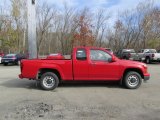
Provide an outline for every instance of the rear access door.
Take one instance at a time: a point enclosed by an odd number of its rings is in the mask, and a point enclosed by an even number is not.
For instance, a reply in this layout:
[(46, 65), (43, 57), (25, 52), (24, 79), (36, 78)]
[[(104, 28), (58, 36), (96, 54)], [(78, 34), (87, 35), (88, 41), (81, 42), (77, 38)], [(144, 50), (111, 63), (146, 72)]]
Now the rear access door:
[(87, 55), (87, 51), (86, 48), (77, 48), (74, 54), (73, 63), (73, 74), (74, 80), (88, 80), (89, 78), (88, 71), (89, 73), (89, 64), (87, 59), (88, 59)]

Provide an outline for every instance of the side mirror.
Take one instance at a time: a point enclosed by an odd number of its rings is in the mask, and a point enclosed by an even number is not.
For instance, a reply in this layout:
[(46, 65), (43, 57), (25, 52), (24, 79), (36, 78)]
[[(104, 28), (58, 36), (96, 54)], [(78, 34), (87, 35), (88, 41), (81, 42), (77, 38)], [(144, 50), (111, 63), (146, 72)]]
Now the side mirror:
[(116, 57), (114, 56), (110, 57), (112, 58), (108, 58), (108, 62), (115, 62), (116, 61)]
[(116, 62), (116, 57), (114, 56), (112, 56), (112, 62)]
[(108, 62), (112, 62), (112, 57), (110, 58), (108, 58)]

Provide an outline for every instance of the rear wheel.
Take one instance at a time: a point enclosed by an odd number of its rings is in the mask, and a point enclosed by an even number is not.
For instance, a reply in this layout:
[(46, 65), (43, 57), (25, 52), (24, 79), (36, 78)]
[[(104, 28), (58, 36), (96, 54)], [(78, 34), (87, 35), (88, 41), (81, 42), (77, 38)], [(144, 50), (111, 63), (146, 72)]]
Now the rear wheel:
[(140, 74), (136, 72), (132, 71), (131, 71), (127, 73), (124, 78), (124, 82), (123, 82), (126, 88), (130, 89), (134, 89), (139, 88), (142, 82), (142, 78)]
[(54, 73), (50, 72), (48, 72), (44, 73), (41, 77), (40, 82), (40, 87), (41, 85), (42, 89), (47, 90), (51, 90), (55, 89), (58, 85), (59, 84), (59, 80), (58, 76)]
[(6, 66), (9, 64), (7, 63), (2, 64), (5, 66)]
[(149, 57), (147, 57), (145, 61), (147, 65), (148, 64), (152, 62), (151, 61)]
[(127, 60), (127, 57), (126, 56), (122, 56), (124, 57), (122, 58)]

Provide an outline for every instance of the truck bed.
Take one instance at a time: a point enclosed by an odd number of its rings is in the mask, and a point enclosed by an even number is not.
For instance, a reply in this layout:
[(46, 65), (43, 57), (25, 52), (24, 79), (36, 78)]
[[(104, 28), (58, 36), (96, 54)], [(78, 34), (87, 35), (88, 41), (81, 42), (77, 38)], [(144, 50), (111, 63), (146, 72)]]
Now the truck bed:
[[(61, 70), (61, 73), (60, 73), (62, 77), (62, 79), (67, 80), (73, 80), (72, 71), (72, 62), (71, 58), (70, 60), (68, 59), (58, 60), (38, 59), (34, 59), (32, 60), (23, 60), (21, 67), (21, 70), (23, 74), (22, 73), (22, 78), (25, 78), (36, 79), (38, 72), (39, 71), (43, 69), (52, 69), (56, 68), (57, 70), (57, 67), (60, 72)], [(23, 65), (24, 64), (26, 65)]]

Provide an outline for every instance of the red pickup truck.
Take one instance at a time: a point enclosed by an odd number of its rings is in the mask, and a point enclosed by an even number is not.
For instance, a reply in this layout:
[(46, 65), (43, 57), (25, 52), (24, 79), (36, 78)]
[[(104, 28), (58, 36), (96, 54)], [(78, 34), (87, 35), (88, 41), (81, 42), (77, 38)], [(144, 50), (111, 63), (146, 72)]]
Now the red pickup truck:
[(151, 75), (147, 72), (147, 68), (146, 64), (138, 62), (126, 60), (121, 60), (116, 57), (108, 51), (102, 48), (90, 47), (77, 47), (73, 49), (72, 58), (70, 59), (42, 59), (22, 60), (21, 63), (21, 73), (18, 78), (26, 78), (34, 80), (39, 80), (40, 82), (41, 87), (45, 90), (52, 90), (56, 88), (58, 86), (59, 82), (66, 81), (118, 81), (127, 88), (131, 89), (135, 89), (139, 87), (143, 81), (149, 80), (150, 76)]

